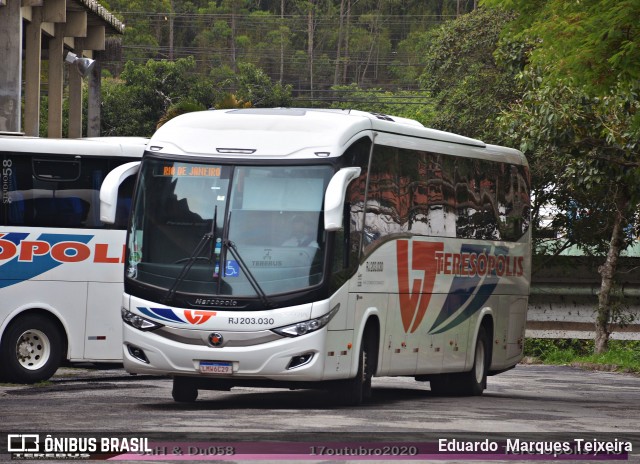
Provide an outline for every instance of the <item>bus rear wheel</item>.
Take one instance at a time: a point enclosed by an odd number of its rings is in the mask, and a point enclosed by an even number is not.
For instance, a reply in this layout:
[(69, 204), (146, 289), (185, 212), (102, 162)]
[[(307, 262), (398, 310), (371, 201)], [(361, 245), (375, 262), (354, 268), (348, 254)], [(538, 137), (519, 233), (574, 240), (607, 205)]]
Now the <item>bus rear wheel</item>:
[(485, 329), (481, 326), (478, 333), (475, 350), (474, 361), (472, 368), (470, 371), (454, 375), (456, 383), (456, 388), (460, 395), (469, 396), (481, 396), (487, 384), (487, 377), (490, 361), (490, 343)]
[(195, 402), (198, 396), (198, 390), (194, 382), (190, 378), (186, 377), (174, 377), (173, 380), (172, 396), (174, 401), (184, 403), (191, 403)]
[(61, 365), (62, 355), (63, 337), (60, 330), (54, 322), (47, 318), (36, 314), (29, 314), (18, 318), (10, 324), (3, 335), (0, 347), (0, 366), (2, 377), (7, 381), (17, 383), (34, 383), (49, 379)]
[(480, 327), (476, 343), (473, 366), (470, 371), (460, 373), (444, 374), (432, 377), (430, 384), (431, 390), (435, 395), (442, 396), (480, 396), (486, 387), (487, 377), (490, 360), (490, 346), (488, 337), (484, 327)]

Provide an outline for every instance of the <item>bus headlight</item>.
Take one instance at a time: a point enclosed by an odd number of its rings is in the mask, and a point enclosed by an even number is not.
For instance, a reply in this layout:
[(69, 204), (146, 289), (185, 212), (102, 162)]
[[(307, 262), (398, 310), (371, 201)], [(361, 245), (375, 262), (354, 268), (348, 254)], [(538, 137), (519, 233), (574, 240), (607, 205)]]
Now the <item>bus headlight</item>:
[(143, 331), (147, 331), (156, 329), (163, 326), (162, 325), (150, 320), (133, 313), (129, 311), (123, 307), (121, 310), (121, 316), (123, 321), (127, 324), (135, 328)]
[(319, 330), (326, 326), (339, 310), (340, 306), (338, 303), (329, 313), (317, 318), (274, 329), (272, 331), (282, 336), (291, 337), (295, 337), (307, 334)]

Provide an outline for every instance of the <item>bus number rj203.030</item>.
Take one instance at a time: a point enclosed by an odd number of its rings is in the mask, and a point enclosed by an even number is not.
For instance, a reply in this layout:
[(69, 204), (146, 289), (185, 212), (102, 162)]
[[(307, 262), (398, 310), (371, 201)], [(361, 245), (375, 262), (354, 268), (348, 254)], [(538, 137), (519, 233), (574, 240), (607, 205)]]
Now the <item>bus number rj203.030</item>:
[(232, 325), (274, 325), (275, 321), (273, 318), (264, 318), (242, 317), (228, 317), (228, 323)]

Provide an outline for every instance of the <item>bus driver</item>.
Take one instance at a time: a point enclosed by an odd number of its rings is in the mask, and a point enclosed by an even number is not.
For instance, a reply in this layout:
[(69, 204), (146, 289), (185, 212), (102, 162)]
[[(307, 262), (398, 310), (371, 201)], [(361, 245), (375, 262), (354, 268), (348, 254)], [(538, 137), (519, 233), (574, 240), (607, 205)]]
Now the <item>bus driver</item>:
[(282, 243), (282, 246), (313, 247), (318, 248), (319, 246), (316, 240), (316, 231), (314, 225), (310, 222), (305, 220), (305, 218), (299, 215), (293, 217), (291, 224), (291, 236), (286, 241)]

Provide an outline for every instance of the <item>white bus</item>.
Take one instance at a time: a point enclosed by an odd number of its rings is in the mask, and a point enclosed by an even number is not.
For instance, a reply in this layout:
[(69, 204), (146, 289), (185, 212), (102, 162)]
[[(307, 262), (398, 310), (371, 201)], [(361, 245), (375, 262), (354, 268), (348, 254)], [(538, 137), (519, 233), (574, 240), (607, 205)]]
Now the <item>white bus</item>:
[[(173, 376), (173, 399), (184, 403), (196, 400), (199, 389), (226, 389), (240, 385), (333, 389), (343, 404), (358, 404), (371, 395), (371, 376), (407, 376), (430, 382), (431, 390), (439, 394), (478, 395), (486, 388), (486, 377), (514, 367), (522, 357), (531, 263), (529, 177), (527, 162), (519, 151), (427, 128), (414, 121), (356, 111), (292, 109), (243, 109), (190, 113), (171, 120), (152, 137), (139, 168), (127, 241), (122, 315), (124, 322), (124, 367), (130, 372)], [(104, 182), (100, 197), (113, 203), (121, 173)], [(103, 209), (103, 220), (111, 220), (113, 211)]]
[(110, 225), (100, 221), (99, 189), (107, 174), (124, 163), (140, 160), (147, 140), (140, 138), (50, 139), (41, 138), (0, 136), (0, 158), (2, 166), (2, 200), (0, 204), (0, 378), (10, 382), (31, 383), (48, 379), (64, 361), (121, 362), (122, 331), (119, 307), (122, 293), (124, 243), (134, 178), (123, 183), (117, 202), (116, 221)]

